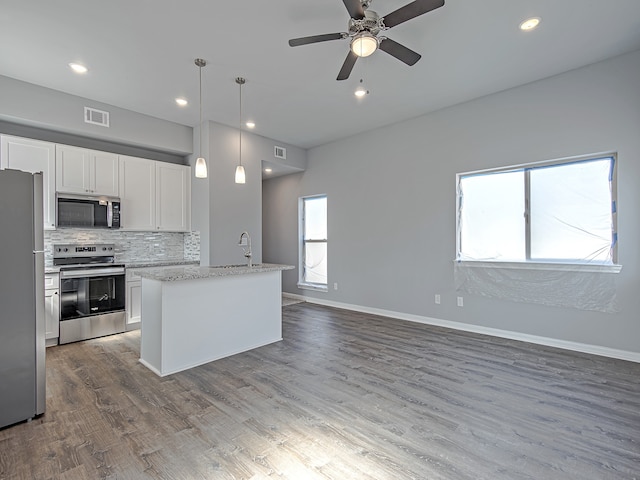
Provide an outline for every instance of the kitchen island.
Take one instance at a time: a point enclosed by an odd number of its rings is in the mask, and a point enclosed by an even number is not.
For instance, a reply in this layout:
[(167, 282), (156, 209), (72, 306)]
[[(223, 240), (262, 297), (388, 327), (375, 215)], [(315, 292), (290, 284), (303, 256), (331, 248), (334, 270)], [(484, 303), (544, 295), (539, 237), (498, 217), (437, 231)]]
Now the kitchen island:
[(136, 271), (142, 279), (142, 309), (140, 362), (159, 376), (165, 376), (216, 360), (282, 340), (281, 289), (281, 271), (295, 268), (293, 266), (272, 264), (259, 264), (250, 267), (243, 265), (212, 267), (190, 266), (147, 268)]

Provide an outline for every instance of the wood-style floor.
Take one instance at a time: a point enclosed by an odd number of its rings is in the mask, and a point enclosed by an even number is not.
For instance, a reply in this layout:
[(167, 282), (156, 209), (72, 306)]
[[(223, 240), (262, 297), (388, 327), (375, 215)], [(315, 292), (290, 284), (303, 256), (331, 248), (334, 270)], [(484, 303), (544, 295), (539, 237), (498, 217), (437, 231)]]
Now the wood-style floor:
[(47, 349), (47, 411), (41, 418), (0, 430), (0, 479), (286, 479), (297, 480), (320, 479), (485, 479), (489, 480), (552, 479), (640, 479), (640, 364), (609, 359), (303, 303), (284, 307), (284, 341), (160, 379), (138, 362), (139, 332), (135, 332)]

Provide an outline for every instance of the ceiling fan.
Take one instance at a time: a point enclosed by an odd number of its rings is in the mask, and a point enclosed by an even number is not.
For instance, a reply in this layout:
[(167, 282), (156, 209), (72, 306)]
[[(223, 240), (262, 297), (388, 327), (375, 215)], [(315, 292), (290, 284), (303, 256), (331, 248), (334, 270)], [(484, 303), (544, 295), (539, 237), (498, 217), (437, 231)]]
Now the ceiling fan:
[(350, 16), (347, 32), (326, 34), (297, 38), (289, 40), (289, 45), (293, 47), (332, 40), (351, 38), (350, 50), (336, 80), (344, 80), (348, 78), (355, 64), (358, 57), (365, 57), (370, 55), (378, 49), (382, 50), (410, 66), (415, 64), (421, 57), (421, 55), (399, 43), (378, 34), (411, 19), (443, 6), (445, 0), (416, 0), (382, 17), (368, 8), (372, 0), (342, 0)]

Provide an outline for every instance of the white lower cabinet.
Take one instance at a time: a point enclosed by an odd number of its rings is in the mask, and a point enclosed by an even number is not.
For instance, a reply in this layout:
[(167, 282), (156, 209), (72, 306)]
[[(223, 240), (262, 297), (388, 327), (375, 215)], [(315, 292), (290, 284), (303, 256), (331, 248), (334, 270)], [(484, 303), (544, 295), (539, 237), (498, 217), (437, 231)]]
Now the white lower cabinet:
[(132, 330), (139, 329), (141, 320), (141, 278), (135, 273), (135, 269), (127, 269), (126, 278), (126, 327), (127, 331)]
[(59, 329), (59, 313), (60, 309), (59, 292), (59, 274), (45, 274), (45, 340), (47, 346), (58, 345)]

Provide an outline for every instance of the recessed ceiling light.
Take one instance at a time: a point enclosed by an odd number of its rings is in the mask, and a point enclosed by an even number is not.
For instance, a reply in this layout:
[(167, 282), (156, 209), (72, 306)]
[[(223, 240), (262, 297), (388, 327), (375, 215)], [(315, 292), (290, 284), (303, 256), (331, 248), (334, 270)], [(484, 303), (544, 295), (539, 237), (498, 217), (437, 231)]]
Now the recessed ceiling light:
[(254, 128), (256, 124), (255, 123), (251, 121), (247, 121), (246, 124), (247, 127), (250, 128)]
[(188, 101), (186, 99), (182, 98), (176, 98), (175, 100), (176, 104), (182, 107), (186, 106), (188, 103)]
[(529, 31), (534, 29), (540, 25), (541, 19), (540, 17), (532, 17), (527, 19), (520, 23), (519, 28), (524, 31)]
[(76, 73), (82, 74), (87, 73), (88, 69), (83, 65), (76, 63), (68, 63), (69, 67)]
[(273, 169), (272, 171), (272, 168), (266, 168), (264, 169), (265, 173), (272, 173)]

